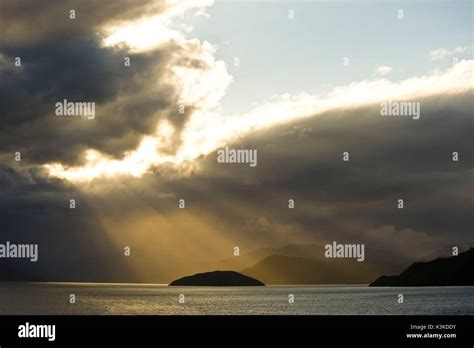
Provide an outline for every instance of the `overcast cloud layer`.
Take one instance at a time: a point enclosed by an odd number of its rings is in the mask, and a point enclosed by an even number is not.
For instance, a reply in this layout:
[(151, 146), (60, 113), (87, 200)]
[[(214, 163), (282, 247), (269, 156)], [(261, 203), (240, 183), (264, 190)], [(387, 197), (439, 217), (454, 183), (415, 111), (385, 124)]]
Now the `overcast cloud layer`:
[[(371, 250), (412, 260), (429, 254), (446, 254), (454, 244), (462, 248), (472, 245), (473, 123), (473, 60), (463, 60), (450, 69), (397, 82), (380, 78), (338, 87), (327, 95), (281, 95), (270, 98), (243, 115), (225, 115), (219, 104), (232, 80), (224, 63), (215, 57), (216, 48), (210, 43), (185, 38), (185, 30), (174, 28), (172, 19), (185, 9), (201, 13), (212, 2), (117, 1), (88, 1), (49, 1), (47, 6), (38, 1), (0, 1), (0, 219), (2, 240), (39, 242), (45, 251), (36, 271), (48, 269), (61, 259), (62, 267), (73, 269), (84, 259), (82, 271), (102, 262), (104, 273), (119, 269), (134, 275), (133, 266), (119, 257), (124, 246), (133, 246), (137, 257), (158, 262), (167, 254), (183, 253), (194, 258), (228, 258), (236, 244), (245, 250), (291, 243), (362, 242)], [(258, 166), (217, 164), (215, 150), (224, 145), (258, 150)], [(63, 100), (96, 102), (96, 119), (57, 117), (53, 104)], [(421, 102), (421, 118), (380, 116), (380, 102), (399, 99)], [(128, 41), (128, 25), (136, 29), (142, 18), (152, 18), (163, 27), (164, 38), (150, 43)], [(66, 13), (75, 8), (78, 17), (72, 24)], [(77, 210), (67, 208), (71, 197), (77, 200)], [(396, 209), (398, 198), (405, 200), (405, 210)], [(186, 199), (186, 210), (178, 209), (177, 200)], [(350, 152), (350, 162), (342, 162), (342, 152)], [(13, 66), (14, 57), (21, 57), (22, 67)], [(14, 162), (14, 152), (21, 152), (22, 162)], [(295, 199), (296, 209), (288, 209), (288, 199)], [(131, 57), (131, 67), (124, 67), (124, 57)], [(459, 152), (459, 162), (452, 162), (452, 152)], [(185, 105), (184, 115), (179, 113), (179, 105)], [(92, 149), (95, 160), (86, 158)], [(99, 169), (115, 167), (115, 172)]]

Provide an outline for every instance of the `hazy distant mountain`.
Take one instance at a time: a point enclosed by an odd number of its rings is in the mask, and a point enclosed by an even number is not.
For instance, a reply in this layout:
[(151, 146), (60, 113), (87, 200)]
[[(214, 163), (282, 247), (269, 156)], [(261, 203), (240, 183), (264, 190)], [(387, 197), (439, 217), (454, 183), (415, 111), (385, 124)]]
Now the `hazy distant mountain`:
[(364, 262), (358, 262), (354, 259), (330, 259), (328, 258), (312, 259), (279, 255), (272, 255), (259, 262), (253, 266), (241, 271), (244, 274), (261, 280), (267, 284), (365, 284), (370, 282), (381, 270), (388, 269), (399, 269), (398, 267), (388, 264), (382, 262), (378, 263), (366, 261)]
[[(115, 254), (104, 255), (104, 260), (94, 257), (88, 257), (60, 263), (42, 258), (36, 263), (11, 261), (5, 261), (0, 269), (0, 280), (27, 281), (61, 281), (84, 282), (135, 282), (167, 284), (176, 279), (191, 274), (206, 272), (213, 269), (252, 272), (247, 274), (268, 283), (279, 284), (312, 284), (333, 282), (338, 283), (368, 283), (381, 274), (395, 274), (401, 272), (405, 266), (393, 265), (379, 257), (379, 253), (367, 253), (365, 262), (357, 262), (353, 260), (342, 261), (335, 259), (328, 260), (324, 256), (324, 247), (312, 244), (306, 245), (289, 244), (279, 248), (259, 248), (240, 255), (221, 260), (203, 259), (195, 258), (188, 255), (177, 255), (137, 250), (128, 258), (119, 253)], [(274, 260), (284, 260), (281, 266)], [(331, 276), (332, 272), (336, 272), (337, 277)], [(328, 270), (327, 276), (320, 275)]]
[(457, 256), (453, 256), (448, 258), (439, 258), (429, 262), (417, 262), (413, 264), (398, 276), (382, 276), (376, 279), (370, 286), (449, 286), (474, 285), (474, 248), (470, 248), (468, 251), (461, 253)]
[(313, 259), (320, 259), (324, 257), (324, 248), (321, 246), (312, 244), (306, 245), (289, 244), (279, 248), (262, 248), (256, 249), (238, 256), (235, 256), (216, 262), (216, 268), (221, 269), (228, 269), (238, 271), (252, 266), (271, 255), (277, 255), (299, 257)]
[(191, 276), (187, 276), (176, 280), (170, 283), (169, 286), (264, 286), (265, 284), (258, 280), (233, 271), (216, 271), (210, 272), (196, 274)]
[[(323, 261), (327, 259), (323, 256), (325, 251), (323, 246), (312, 244), (305, 245), (293, 244), (289, 244), (282, 247), (276, 248), (258, 248), (242, 254), (238, 256), (234, 256), (221, 260), (203, 259), (195, 258), (185, 255), (161, 254), (141, 252), (140, 259), (135, 261), (134, 267), (140, 272), (143, 282), (154, 283), (169, 283), (175, 279), (191, 274), (206, 272), (214, 269), (235, 271), (239, 272), (254, 266), (270, 256), (274, 255)], [(365, 262), (359, 263), (358, 267), (365, 269), (369, 260), (372, 268), (375, 263), (381, 266), (374, 269), (374, 273), (370, 273), (371, 277), (364, 278), (366, 283), (372, 281), (379, 275), (383, 273), (397, 273), (403, 270), (409, 264), (405, 263), (400, 265), (394, 266), (389, 262), (384, 261), (382, 256), (378, 253), (374, 253), (371, 249), (371, 254), (367, 253)]]
[(290, 244), (280, 248), (261, 248), (255, 249), (237, 256), (233, 256), (222, 260), (202, 259), (195, 258), (185, 255), (161, 254), (141, 252), (140, 259), (135, 265), (144, 281), (150, 283), (169, 283), (173, 280), (191, 274), (206, 272), (213, 269), (226, 270), (239, 272), (243, 269), (251, 267), (260, 261), (271, 255), (276, 255), (296, 256), (319, 259), (324, 256), (324, 248), (317, 245), (300, 245)]

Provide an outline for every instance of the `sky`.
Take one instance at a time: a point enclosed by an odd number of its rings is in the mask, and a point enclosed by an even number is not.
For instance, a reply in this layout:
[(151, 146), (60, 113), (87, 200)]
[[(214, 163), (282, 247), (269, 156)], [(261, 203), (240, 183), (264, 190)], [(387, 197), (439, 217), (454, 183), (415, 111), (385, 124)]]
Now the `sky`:
[[(453, 245), (465, 248), (472, 244), (472, 144), (473, 88), (472, 1), (426, 2), (387, 1), (316, 2), (138, 1), (27, 1), (1, 0), (0, 5), (0, 201), (1, 240), (38, 243), (41, 257), (36, 265), (10, 264), (16, 271), (58, 279), (59, 275), (76, 274), (79, 279), (98, 280), (107, 275), (120, 279), (158, 279), (161, 273), (171, 277), (173, 265), (232, 257), (236, 245), (245, 253), (257, 248), (282, 246), (289, 243), (322, 245), (333, 240), (364, 243), (372, 255), (391, 255), (395, 259), (411, 259), (449, 253)], [(217, 151), (223, 147), (258, 150), (258, 166), (217, 162)], [(381, 105), (391, 101), (418, 103), (421, 111), (417, 119), (410, 116), (381, 116)], [(58, 116), (56, 103), (65, 101), (95, 103), (94, 115)], [(402, 197), (406, 206), (401, 210), (396, 205)], [(295, 208), (288, 209), (289, 198), (295, 200)], [(343, 152), (350, 153), (350, 161), (343, 161)], [(122, 254), (128, 246), (133, 256)]]
[[(226, 112), (245, 112), (248, 106), (276, 94), (305, 92), (312, 93), (325, 93), (336, 86), (375, 77), (377, 66), (392, 66), (389, 77), (396, 81), (418, 75), (424, 75), (437, 68), (445, 68), (451, 64), (451, 60), (431, 61), (430, 54), (434, 47), (451, 49), (472, 45), (472, 12), (468, 1), (449, 2), (445, 1), (436, 1), (428, 3), (424, 1), (334, 1), (217, 1), (208, 11), (209, 17), (185, 17), (182, 22), (191, 24), (195, 28), (188, 36), (196, 36), (219, 46), (216, 56), (226, 61), (234, 80), (223, 100)], [(458, 59), (472, 57), (472, 50), (458, 55)], [(342, 67), (342, 57), (349, 57), (350, 67)], [(233, 67), (233, 57), (239, 57), (239, 67)], [(403, 10), (403, 20), (398, 19), (398, 10)], [(289, 19), (287, 13), (294, 10), (294, 19)]]

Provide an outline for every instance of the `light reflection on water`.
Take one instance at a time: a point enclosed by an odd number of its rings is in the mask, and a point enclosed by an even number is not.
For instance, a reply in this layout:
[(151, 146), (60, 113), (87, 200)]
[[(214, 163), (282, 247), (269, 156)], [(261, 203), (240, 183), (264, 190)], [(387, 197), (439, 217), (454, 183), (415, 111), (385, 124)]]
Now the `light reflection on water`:
[[(451, 315), (474, 314), (474, 287), (417, 287), (371, 288), (364, 286), (277, 286), (255, 287), (169, 287), (163, 285), (115, 284), (41, 283), (0, 283), (0, 314), (128, 314), (132, 315), (187, 314), (324, 314), (339, 315), (378, 314), (382, 315), (401, 314), (428, 314)], [(180, 294), (185, 294), (186, 304), (180, 304), (178, 300)], [(69, 301), (70, 294), (76, 294), (76, 303), (72, 305)], [(398, 304), (398, 294), (404, 294), (404, 304)], [(288, 303), (288, 294), (294, 294), (295, 303)]]

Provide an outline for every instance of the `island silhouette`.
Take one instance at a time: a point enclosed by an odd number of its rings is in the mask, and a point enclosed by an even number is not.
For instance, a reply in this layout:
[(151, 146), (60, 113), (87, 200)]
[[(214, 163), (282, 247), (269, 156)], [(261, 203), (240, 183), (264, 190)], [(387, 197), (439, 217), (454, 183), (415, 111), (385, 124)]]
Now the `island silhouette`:
[(266, 286), (263, 282), (248, 276), (239, 273), (234, 271), (214, 271), (212, 272), (200, 273), (178, 279), (170, 283), (169, 286)]
[(381, 276), (368, 286), (470, 286), (474, 285), (474, 248), (472, 248), (456, 256), (444, 258), (440, 258), (427, 262), (416, 262), (409, 267), (399, 275), (391, 276)]

